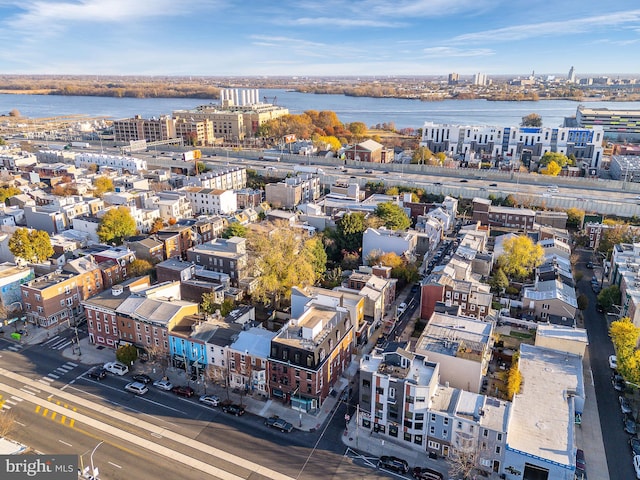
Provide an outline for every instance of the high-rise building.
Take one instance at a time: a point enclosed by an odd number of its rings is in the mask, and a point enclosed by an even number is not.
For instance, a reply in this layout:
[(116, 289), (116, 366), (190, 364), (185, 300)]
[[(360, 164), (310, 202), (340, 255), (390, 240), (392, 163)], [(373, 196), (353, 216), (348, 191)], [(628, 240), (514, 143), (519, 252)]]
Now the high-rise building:
[(457, 85), (459, 82), (459, 74), (457, 73), (450, 73), (448, 76), (448, 84), (451, 85)]
[(576, 78), (575, 71), (573, 66), (571, 66), (567, 78), (567, 82), (570, 83), (576, 83)]
[(486, 86), (487, 84), (487, 79), (486, 74), (482, 73), (476, 73), (474, 76), (473, 84), (476, 85), (482, 86)]

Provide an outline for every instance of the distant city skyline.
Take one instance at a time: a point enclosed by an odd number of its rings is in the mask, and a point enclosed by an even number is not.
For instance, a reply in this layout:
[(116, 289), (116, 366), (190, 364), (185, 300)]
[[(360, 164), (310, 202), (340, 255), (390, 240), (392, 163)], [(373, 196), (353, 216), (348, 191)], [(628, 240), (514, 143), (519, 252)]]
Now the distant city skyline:
[(445, 75), (454, 72), (465, 76), (482, 73), (488, 76), (515, 73), (557, 74), (566, 77), (572, 65), (578, 78), (605, 72), (632, 75), (640, 73), (637, 60), (640, 41), (640, 11), (637, 0), (618, 0), (610, 4), (593, 0), (556, 0), (551, 6), (523, 0), (366, 0), (313, 2), (282, 0), (278, 2), (219, 0), (192, 0), (186, 3), (169, 0), (0, 0), (0, 74), (55, 74), (213, 76), (360, 76)]

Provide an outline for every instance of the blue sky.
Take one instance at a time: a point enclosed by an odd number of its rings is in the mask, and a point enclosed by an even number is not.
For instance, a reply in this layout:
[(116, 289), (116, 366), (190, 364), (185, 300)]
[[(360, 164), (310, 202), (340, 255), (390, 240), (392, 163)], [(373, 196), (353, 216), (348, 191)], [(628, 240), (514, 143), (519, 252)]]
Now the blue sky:
[(578, 76), (590, 73), (640, 73), (640, 2), (636, 0), (553, 0), (325, 0), (0, 0), (0, 74), (208, 75), (215, 76), (422, 75), (438, 75), (453, 72), (465, 75), (481, 72), (489, 74), (567, 73), (572, 64)]

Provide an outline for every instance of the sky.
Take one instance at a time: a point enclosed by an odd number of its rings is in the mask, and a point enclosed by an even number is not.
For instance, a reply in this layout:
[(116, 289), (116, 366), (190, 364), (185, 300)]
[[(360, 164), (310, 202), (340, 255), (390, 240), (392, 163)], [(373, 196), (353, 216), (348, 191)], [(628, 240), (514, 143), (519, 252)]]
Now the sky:
[(453, 72), (468, 76), (477, 72), (489, 74), (566, 74), (573, 65), (578, 76), (589, 74), (640, 74), (640, 1), (636, 0), (541, 0), (241, 0), (0, 0), (0, 74), (49, 74), (215, 76), (367, 76), (444, 75)]

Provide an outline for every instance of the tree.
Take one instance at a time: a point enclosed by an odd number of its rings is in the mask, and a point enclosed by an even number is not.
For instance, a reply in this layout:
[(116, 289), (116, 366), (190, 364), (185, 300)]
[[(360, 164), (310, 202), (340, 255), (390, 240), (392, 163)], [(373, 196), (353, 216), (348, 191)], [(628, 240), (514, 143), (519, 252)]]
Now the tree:
[(127, 366), (131, 366), (134, 361), (138, 359), (138, 349), (133, 345), (127, 344), (129, 345), (123, 345), (119, 347), (116, 351), (116, 359), (120, 362)]
[(524, 234), (516, 237), (507, 239), (503, 243), (503, 248), (504, 252), (498, 259), (498, 264), (505, 274), (520, 279), (525, 279), (532, 275), (535, 268), (542, 264), (544, 256), (544, 252), (541, 246), (533, 243), (532, 239)]
[(274, 229), (267, 235), (252, 231), (248, 237), (253, 269), (258, 275), (256, 288), (253, 296), (262, 302), (271, 301), (274, 306), (279, 307), (281, 300), (288, 297), (293, 286), (299, 286), (303, 287), (315, 284), (317, 277), (311, 252), (304, 246), (309, 236), (306, 232), (295, 229), (283, 222), (277, 222)]
[(535, 113), (532, 113), (522, 117), (521, 126), (530, 127), (541, 127), (543, 122), (541, 116)]
[(118, 245), (122, 244), (124, 239), (133, 235), (136, 233), (136, 224), (127, 207), (121, 206), (107, 211), (102, 218), (97, 229), (97, 234), (101, 242), (112, 242)]
[(404, 210), (397, 204), (392, 202), (385, 202), (378, 205), (374, 214), (382, 219), (386, 228), (394, 230), (406, 230), (411, 224), (411, 222)]
[(336, 287), (341, 285), (342, 281), (342, 270), (339, 266), (326, 272), (322, 281), (322, 286), (325, 288), (332, 289)]
[(114, 191), (114, 185), (112, 180), (107, 177), (102, 176), (98, 177), (94, 180), (94, 195), (100, 198), (105, 194), (103, 193)]
[(451, 450), (447, 460), (449, 464), (449, 474), (455, 478), (460, 478), (464, 480), (470, 480), (474, 478), (474, 471), (479, 464), (480, 458), (479, 452), (474, 448), (469, 448), (465, 449), (461, 448), (456, 448)]
[(9, 112), (9, 116), (12, 117), (21, 117), (21, 114), (19, 110), (17, 109), (13, 109)]
[(584, 222), (585, 211), (574, 207), (567, 209), (566, 214), (567, 212), (567, 225), (576, 228), (582, 228), (583, 220)]
[(11, 197), (23, 193), (18, 188), (11, 186), (3, 186), (5, 187), (0, 187), (0, 201), (6, 204), (6, 200)]
[(522, 381), (522, 377), (521, 373), (518, 368), (518, 361), (513, 361), (512, 365), (509, 371), (507, 382), (507, 392), (509, 399), (513, 399), (513, 398), (520, 390), (521, 385)]
[(97, 164), (93, 163), (87, 166), (87, 170), (91, 173), (95, 174), (98, 170), (99, 168)]
[(17, 422), (16, 419), (16, 414), (12, 411), (4, 410), (0, 417), (0, 438), (3, 438), (9, 435), (15, 430)]
[(633, 324), (630, 318), (626, 317), (612, 323), (608, 331), (615, 349), (618, 365), (618, 371), (629, 381), (636, 383), (640, 374), (637, 368), (637, 343), (640, 336), (640, 329)]
[(612, 285), (608, 287), (601, 290), (597, 297), (598, 304), (602, 306), (605, 311), (609, 311), (613, 305), (619, 305), (621, 300), (621, 293), (620, 288), (616, 285)]
[(304, 243), (305, 255), (308, 255), (316, 277), (316, 282), (322, 280), (326, 271), (327, 261), (327, 254), (324, 248), (324, 246), (320, 238), (316, 237), (312, 237)]
[(422, 146), (413, 151), (413, 152), (410, 164), (424, 164), (428, 162), (433, 156), (432, 152), (428, 147)]
[(13, 234), (8, 243), (9, 249), (14, 256), (21, 258), (29, 262), (42, 262), (46, 260), (54, 253), (48, 232), (39, 230), (29, 230), (25, 228), (19, 228)]
[(362, 122), (353, 122), (348, 125), (348, 129), (352, 134), (356, 140), (356, 141), (361, 139), (367, 135), (368, 129), (366, 125)]
[(609, 257), (613, 249), (614, 245), (622, 243), (630, 243), (633, 238), (627, 225), (623, 224), (616, 224), (604, 230), (597, 248), (598, 251), (606, 254), (607, 258)]
[(580, 294), (577, 299), (577, 305), (579, 310), (583, 311), (587, 309), (589, 304), (589, 302), (588, 297), (584, 294)]
[(541, 158), (538, 165), (546, 166), (553, 161), (560, 167), (565, 167), (570, 162), (567, 156), (559, 152), (546, 152)]
[(127, 273), (132, 277), (142, 276), (151, 273), (154, 269), (152, 263), (147, 260), (143, 259), (136, 259), (128, 265), (127, 269)]
[(354, 212), (344, 215), (337, 225), (337, 239), (339, 250), (346, 250), (350, 252), (359, 252), (362, 247), (362, 234), (366, 229), (364, 212)]
[(540, 170), (543, 175), (556, 176), (562, 171), (562, 169), (555, 161), (551, 161), (547, 164), (548, 165)]
[(497, 268), (494, 273), (490, 280), (490, 284), (495, 291), (499, 293), (501, 292), (509, 286), (509, 281), (507, 276), (501, 268)]
[(237, 222), (229, 223), (229, 226), (223, 231), (222, 236), (223, 238), (228, 239), (234, 237), (238, 237), (247, 238), (247, 227)]
[(151, 227), (149, 233), (152, 234), (156, 233), (164, 228), (164, 223), (162, 219), (161, 218), (158, 218), (154, 219)]

